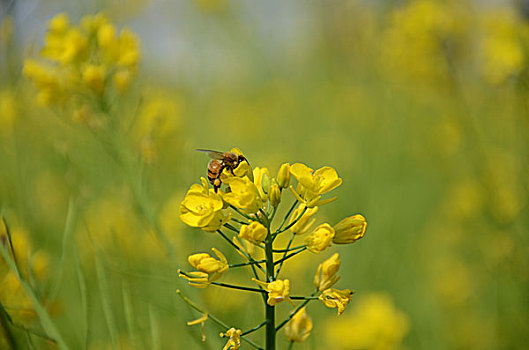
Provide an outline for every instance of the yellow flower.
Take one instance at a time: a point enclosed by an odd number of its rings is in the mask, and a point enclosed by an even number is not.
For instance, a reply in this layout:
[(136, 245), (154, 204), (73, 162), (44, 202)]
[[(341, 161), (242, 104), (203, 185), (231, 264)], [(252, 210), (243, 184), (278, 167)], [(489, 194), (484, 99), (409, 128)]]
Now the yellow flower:
[(208, 318), (208, 314), (203, 314), (203, 316), (195, 320), (187, 322), (187, 325), (190, 326), (200, 324), (201, 326), (201, 331), (202, 341), (204, 341), (206, 340), (205, 327), (205, 322), (206, 322)]
[(286, 163), (282, 164), (278, 172), (277, 177), (277, 182), (280, 188), (283, 189), (288, 187), (290, 183), (290, 176), (291, 178), (290, 170), (290, 165), (289, 163)]
[(325, 200), (321, 200), (321, 195), (331, 191), (342, 184), (342, 179), (338, 177), (336, 171), (330, 167), (323, 167), (315, 171), (303, 164), (299, 163), (295, 163), (290, 168), (290, 173), (297, 179), (298, 183), (297, 189), (295, 191), (292, 186), (290, 187), (297, 199), (304, 203), (309, 207), (320, 206), (335, 200), (337, 197)]
[(254, 182), (258, 190), (260, 195), (263, 202), (268, 199), (268, 194), (270, 190), (270, 175), (269, 170), (265, 167), (261, 168), (257, 167), (253, 169)]
[(212, 248), (213, 251), (217, 256), (220, 260), (215, 259), (206, 253), (202, 253), (194, 254), (188, 257), (188, 262), (196, 269), (202, 272), (209, 274), (214, 274), (214, 276), (208, 280), (212, 281), (218, 279), (221, 275), (228, 271), (229, 265), (225, 256), (221, 252), (214, 248)]
[(239, 329), (231, 328), (225, 334), (221, 333), (220, 336), (224, 338), (225, 337), (229, 337), (228, 343), (224, 346), (223, 350), (237, 350), (240, 348), (241, 344), (241, 340), (240, 338), (243, 332)]
[(306, 340), (310, 334), (313, 327), (313, 324), (311, 319), (306, 312), (306, 307), (304, 307), (299, 310), (285, 326), (285, 334), (287, 338), (291, 342), (302, 342)]
[(327, 289), (319, 296), (319, 300), (322, 301), (325, 306), (331, 308), (338, 308), (338, 315), (340, 315), (344, 312), (346, 307), (350, 301), (352, 297), (353, 293), (350, 289), (341, 290), (331, 289)]
[(304, 213), (305, 206), (302, 202), (291, 215), (290, 220), (290, 224), (296, 219), (304, 212), (303, 216), (289, 229), (295, 234), (298, 235), (302, 235), (308, 232), (316, 220), (312, 218), (318, 211), (318, 207), (309, 208)]
[(224, 193), (222, 195), (222, 199), (237, 208), (242, 210), (248, 214), (255, 214), (263, 205), (259, 192), (255, 184), (246, 177), (241, 178), (232, 176), (223, 180), (230, 188), (232, 192)]
[(321, 291), (327, 290), (335, 284), (340, 278), (340, 277), (336, 275), (339, 269), (341, 263), (338, 252), (336, 253), (328, 259), (321, 263), (318, 268), (316, 274), (314, 278), (314, 283), (317, 288)]
[(223, 223), (229, 220), (229, 216), (223, 215), (222, 210), (224, 205), (221, 197), (212, 190), (214, 189), (208, 189), (207, 180), (201, 177), (202, 185), (195, 184), (191, 186), (180, 206), (180, 219), (186, 224), (192, 227), (199, 227), (206, 231), (215, 231), (222, 226)]
[(268, 293), (268, 298), (267, 302), (269, 306), (274, 306), (281, 302), (286, 301), (292, 304), (293, 303), (289, 296), (290, 290), (290, 284), (289, 280), (277, 280), (272, 282), (266, 283), (258, 280), (252, 277), (252, 280), (263, 287)]
[(276, 181), (272, 181), (272, 184), (270, 188), (269, 197), (270, 203), (274, 208), (278, 206), (281, 200), (281, 191), (277, 183), (274, 182)]
[(334, 226), (335, 234), (333, 241), (336, 244), (350, 244), (363, 237), (365, 233), (367, 225), (365, 218), (362, 215), (358, 214), (346, 218), (342, 220)]
[(307, 249), (315, 253), (321, 252), (330, 246), (335, 233), (333, 228), (329, 224), (325, 223), (318, 226), (310, 235), (305, 238), (305, 242)]
[(262, 242), (267, 237), (268, 231), (266, 227), (257, 221), (253, 221), (248, 225), (242, 225), (240, 230), (239, 237), (248, 241), (254, 244), (258, 244)]
[(98, 65), (89, 64), (84, 67), (82, 74), (82, 78), (84, 83), (93, 91), (98, 94), (102, 94), (105, 86), (106, 76), (106, 70), (104, 66)]

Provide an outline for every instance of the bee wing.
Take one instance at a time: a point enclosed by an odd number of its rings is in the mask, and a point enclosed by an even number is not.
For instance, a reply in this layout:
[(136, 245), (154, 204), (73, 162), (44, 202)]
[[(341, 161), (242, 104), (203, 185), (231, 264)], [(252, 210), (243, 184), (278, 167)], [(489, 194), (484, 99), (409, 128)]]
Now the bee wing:
[(208, 156), (213, 159), (222, 160), (223, 158), (223, 152), (216, 151), (212, 150), (200, 149), (196, 149), (196, 151), (203, 152), (207, 153)]

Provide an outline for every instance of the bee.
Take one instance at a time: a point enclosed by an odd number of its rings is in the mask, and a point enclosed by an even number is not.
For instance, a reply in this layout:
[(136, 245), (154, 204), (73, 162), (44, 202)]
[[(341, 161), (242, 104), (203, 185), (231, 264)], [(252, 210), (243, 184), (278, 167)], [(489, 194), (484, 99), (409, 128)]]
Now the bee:
[(222, 152), (210, 150), (200, 149), (196, 149), (196, 151), (203, 152), (207, 153), (210, 158), (212, 158), (208, 165), (208, 178), (210, 182), (213, 185), (215, 193), (222, 184), (220, 177), (224, 169), (228, 169), (234, 176), (234, 172), (233, 172), (242, 161), (248, 162), (244, 156), (237, 154), (233, 152)]

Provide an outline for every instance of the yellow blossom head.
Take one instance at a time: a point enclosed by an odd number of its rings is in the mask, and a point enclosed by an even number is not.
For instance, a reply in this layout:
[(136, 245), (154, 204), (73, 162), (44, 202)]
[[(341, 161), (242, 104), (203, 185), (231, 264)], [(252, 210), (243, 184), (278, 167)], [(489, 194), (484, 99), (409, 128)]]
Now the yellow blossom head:
[(302, 342), (306, 340), (310, 334), (313, 327), (312, 321), (310, 317), (306, 312), (306, 307), (303, 307), (297, 312), (285, 326), (285, 334), (287, 338), (290, 342)]
[(240, 348), (241, 344), (241, 338), (242, 332), (240, 329), (230, 328), (225, 334), (221, 333), (220, 336), (224, 338), (225, 337), (229, 337), (228, 343), (224, 346), (223, 350), (237, 350)]
[(334, 244), (349, 244), (354, 242), (363, 237), (365, 233), (367, 225), (365, 218), (362, 215), (358, 214), (346, 218), (342, 220), (334, 226), (335, 234), (333, 240)]
[(341, 262), (340, 258), (338, 253), (336, 253), (328, 259), (321, 263), (318, 268), (314, 278), (314, 283), (317, 288), (321, 291), (328, 289), (334, 285), (340, 278), (340, 277), (336, 275), (339, 269)]
[(237, 177), (231, 177), (224, 180), (226, 184), (231, 188), (231, 192), (223, 193), (222, 198), (228, 203), (237, 208), (242, 210), (248, 214), (255, 214), (263, 205), (260, 194), (255, 184), (246, 177), (241, 178)]
[(318, 226), (310, 235), (305, 238), (305, 242), (307, 249), (315, 253), (318, 253), (324, 250), (330, 246), (332, 242), (335, 233), (333, 228), (329, 224), (325, 223)]
[(206, 231), (215, 231), (222, 226), (222, 224), (228, 220), (230, 216), (223, 215), (222, 210), (224, 205), (221, 197), (212, 190), (214, 189), (208, 189), (207, 181), (202, 177), (202, 185), (195, 184), (191, 186), (180, 206), (180, 219), (186, 224), (192, 227), (199, 227)]
[(341, 290), (331, 289), (327, 289), (319, 296), (319, 300), (322, 301), (325, 306), (331, 308), (338, 308), (338, 315), (340, 315), (344, 312), (346, 307), (350, 301), (352, 297), (353, 293), (350, 289)]
[(268, 298), (267, 302), (269, 306), (274, 306), (284, 301), (288, 301), (289, 303), (294, 304), (293, 303), (289, 296), (290, 290), (290, 284), (289, 280), (277, 280), (272, 282), (266, 283), (258, 280), (252, 277), (252, 280), (263, 287), (268, 293)]
[(208, 314), (202, 314), (204, 315), (195, 320), (187, 322), (187, 326), (191, 326), (199, 324), (201, 325), (201, 331), (202, 341), (206, 341), (205, 327), (205, 323), (208, 319)]
[[(318, 211), (318, 207), (309, 208), (305, 210), (306, 206), (302, 203), (297, 207), (292, 214), (290, 218), (290, 224), (299, 217), (299, 219), (290, 229), (294, 234), (298, 235), (302, 235), (308, 232), (316, 220), (312, 218)], [(300, 219), (299, 216), (302, 215)]]
[(336, 170), (327, 166), (319, 169), (315, 171), (303, 164), (299, 163), (295, 163), (290, 168), (290, 173), (295, 177), (299, 184), (303, 186), (307, 191), (314, 195), (321, 195), (329, 192), (342, 184), (342, 179), (338, 177)]
[(258, 221), (253, 221), (248, 225), (242, 225), (240, 230), (239, 237), (248, 241), (254, 244), (258, 244), (265, 240), (266, 236), (267, 236), (268, 232), (267, 228)]

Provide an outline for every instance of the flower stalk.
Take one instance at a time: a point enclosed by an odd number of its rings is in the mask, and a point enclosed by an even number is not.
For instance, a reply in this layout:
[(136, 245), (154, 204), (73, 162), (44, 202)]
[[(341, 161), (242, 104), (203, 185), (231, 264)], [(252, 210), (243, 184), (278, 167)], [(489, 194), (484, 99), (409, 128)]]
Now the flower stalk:
[[(199, 270), (191, 273), (180, 272), (180, 276), (188, 279), (192, 287), (204, 288), (213, 285), (230, 289), (241, 290), (261, 294), (264, 305), (264, 321), (246, 331), (218, 322), (224, 329), (220, 336), (228, 339), (224, 350), (238, 350), (244, 337), (264, 328), (265, 350), (276, 350), (278, 331), (287, 324), (286, 333), (289, 349), (296, 342), (302, 342), (309, 336), (312, 329), (312, 322), (305, 309), (307, 304), (316, 299), (329, 308), (337, 308), (339, 315), (344, 311), (353, 293), (349, 290), (329, 289), (340, 279), (336, 274), (340, 264), (338, 253), (321, 264), (315, 277), (316, 291), (309, 295), (290, 296), (291, 280), (278, 278), (286, 261), (299, 254), (308, 251), (316, 255), (334, 244), (350, 244), (363, 237), (366, 225), (362, 215), (356, 215), (343, 220), (334, 227), (327, 223), (321, 224), (308, 234), (315, 221), (313, 217), (318, 211), (318, 207), (335, 199), (321, 199), (323, 195), (340, 185), (342, 181), (333, 168), (325, 167), (315, 171), (302, 164), (283, 164), (276, 178), (272, 178), (267, 168), (256, 167), (252, 172), (246, 159), (237, 148), (223, 154), (229, 159), (242, 159), (234, 169), (227, 162), (219, 179), (211, 179), (214, 189), (209, 188), (206, 179), (202, 178), (202, 185), (192, 185), (182, 203), (181, 218), (189, 226), (201, 228), (205, 231), (216, 231), (246, 262), (230, 263), (214, 249), (220, 261), (205, 253), (195, 253), (188, 258), (190, 264)], [(217, 281), (232, 267), (250, 267), (257, 288)], [(290, 187), (294, 200), (274, 232), (272, 228), (282, 198), (283, 190)], [(295, 311), (277, 325), (276, 321), (276, 307), (284, 307), (278, 304), (291, 304)], [(274, 247), (274, 241), (279, 235), (290, 230), (292, 234), (285, 247)], [(257, 246), (264, 254), (264, 259), (253, 259), (252, 254)], [(204, 316), (190, 324), (204, 324), (209, 313), (198, 309)], [(306, 234), (305, 244), (294, 245), (295, 238)], [(290, 185), (292, 176), (298, 183), (296, 190)], [(237, 215), (249, 221), (238, 219), (232, 215)], [(274, 258), (275, 253), (281, 254), (281, 258)], [(226, 234), (221, 227), (228, 229)], [(258, 274), (258, 270), (262, 272), (261, 278)]]

